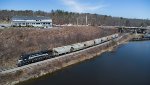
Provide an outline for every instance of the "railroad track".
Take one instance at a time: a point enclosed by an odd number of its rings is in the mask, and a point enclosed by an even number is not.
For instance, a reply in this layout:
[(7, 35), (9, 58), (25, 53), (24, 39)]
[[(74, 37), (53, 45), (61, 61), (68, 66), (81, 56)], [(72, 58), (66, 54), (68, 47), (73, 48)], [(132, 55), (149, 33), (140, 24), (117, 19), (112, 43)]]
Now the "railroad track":
[[(57, 59), (61, 57), (63, 57), (75, 54), (88, 50), (94, 48), (98, 46), (104, 45), (109, 43), (112, 41), (108, 41), (103, 43), (102, 43), (98, 45), (93, 46), (82, 50), (70, 53), (65, 55), (61, 55), (61, 56), (49, 59), (41, 61), (34, 63), (23, 66), (19, 67), (15, 67), (5, 68), (0, 69), (0, 74), (3, 74), (12, 72), (22, 69), (26, 69), (24, 68), (30, 69), (35, 66), (39, 65), (43, 65), (42, 64), (52, 60)], [(117, 41), (122, 38), (122, 36), (116, 39), (114, 40)]]
[(15, 65), (14, 67), (2, 68), (0, 68), (0, 72), (1, 72), (12, 69), (16, 68)]

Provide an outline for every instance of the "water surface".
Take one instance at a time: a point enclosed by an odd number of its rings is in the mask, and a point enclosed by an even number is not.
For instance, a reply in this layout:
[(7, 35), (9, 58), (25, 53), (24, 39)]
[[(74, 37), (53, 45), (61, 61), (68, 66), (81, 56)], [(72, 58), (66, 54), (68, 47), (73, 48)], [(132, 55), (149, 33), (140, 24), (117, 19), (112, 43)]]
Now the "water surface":
[(130, 42), (126, 44), (119, 46), (117, 50), (113, 52), (106, 52), (102, 54), (102, 55), (90, 60), (85, 61), (81, 63), (71, 66), (68, 67), (62, 70), (60, 70), (52, 74), (47, 75), (39, 78), (37, 79), (27, 81), (23, 83), (20, 83), (20, 85), (150, 85), (150, 41), (144, 41), (140, 42)]

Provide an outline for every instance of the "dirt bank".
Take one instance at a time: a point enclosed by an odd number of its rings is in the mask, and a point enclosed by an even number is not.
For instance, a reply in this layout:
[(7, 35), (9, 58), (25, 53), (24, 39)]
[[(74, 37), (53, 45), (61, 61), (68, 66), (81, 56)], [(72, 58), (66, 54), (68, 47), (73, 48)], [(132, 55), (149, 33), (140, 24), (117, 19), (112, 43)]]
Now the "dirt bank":
[(47, 29), (37, 29), (21, 28), (13, 29), (15, 28), (5, 29), (0, 29), (0, 69), (3, 68), (16, 67), (16, 64), (18, 59), (21, 54), (34, 52), (43, 50), (50, 49), (56, 47), (72, 44), (79, 42), (81, 42), (98, 38), (115, 33), (118, 31), (115, 29), (105, 29), (96, 27), (86, 26), (77, 27), (79, 26), (75, 27), (68, 27)]
[(117, 46), (117, 45), (126, 41), (131, 38), (127, 35), (122, 38), (118, 40), (118, 42), (111, 41), (108, 43), (102, 45), (96, 46), (85, 50), (81, 50), (83, 51), (73, 53), (63, 56), (48, 60), (45, 60), (48, 62), (44, 62), (40, 64), (38, 64), (34, 66), (18, 70), (13, 72), (2, 74), (0, 74), (1, 81), (0, 79), (0, 81), (1, 85), (5, 85), (18, 83), (18, 82), (27, 80), (32, 78), (36, 78), (40, 76), (42, 76), (48, 73), (51, 73), (64, 67), (80, 62), (94, 57), (101, 54), (102, 52), (109, 51), (113, 49), (113, 47)]

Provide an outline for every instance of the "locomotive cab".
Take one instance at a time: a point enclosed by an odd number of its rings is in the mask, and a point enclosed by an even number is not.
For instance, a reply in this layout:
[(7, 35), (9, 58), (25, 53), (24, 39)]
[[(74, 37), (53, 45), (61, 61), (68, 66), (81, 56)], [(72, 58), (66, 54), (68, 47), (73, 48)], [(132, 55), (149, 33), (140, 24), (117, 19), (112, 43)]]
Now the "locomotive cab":
[(18, 67), (25, 65), (27, 61), (28, 60), (27, 55), (21, 55), (18, 61), (18, 65), (17, 63)]
[(20, 57), (17, 64), (18, 67), (22, 66), (23, 61)]

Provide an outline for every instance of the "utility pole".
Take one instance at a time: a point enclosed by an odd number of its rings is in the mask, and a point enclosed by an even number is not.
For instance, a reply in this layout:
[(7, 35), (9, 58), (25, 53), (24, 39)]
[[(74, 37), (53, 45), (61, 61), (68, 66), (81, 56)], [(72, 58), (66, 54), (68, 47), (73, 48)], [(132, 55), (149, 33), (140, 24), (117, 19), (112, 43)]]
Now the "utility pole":
[(87, 25), (87, 14), (86, 16), (86, 27)]
[(78, 25), (78, 17), (77, 19), (77, 27)]

